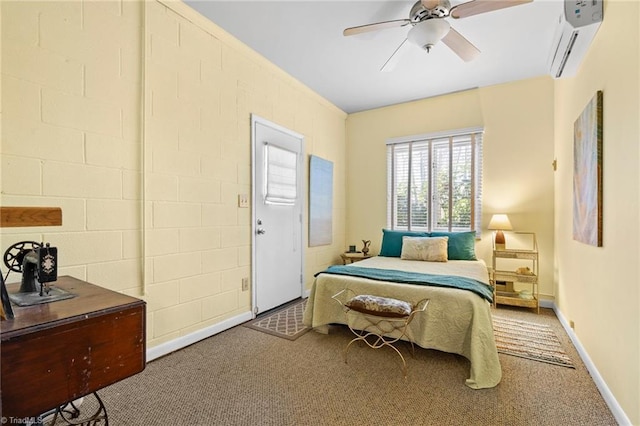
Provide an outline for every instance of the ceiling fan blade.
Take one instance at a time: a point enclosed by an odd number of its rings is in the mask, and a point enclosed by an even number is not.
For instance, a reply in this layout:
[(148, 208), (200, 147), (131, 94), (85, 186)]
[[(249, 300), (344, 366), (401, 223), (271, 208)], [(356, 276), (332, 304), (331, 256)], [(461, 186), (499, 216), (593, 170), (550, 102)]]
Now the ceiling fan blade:
[(439, 0), (421, 0), (421, 3), (424, 8), (428, 10), (434, 9), (439, 4)]
[(400, 27), (411, 23), (411, 19), (403, 19), (399, 20), (386, 21), (348, 28), (343, 31), (343, 36), (349, 36), (363, 33), (385, 29), (389, 28)]
[(389, 58), (381, 68), (380, 71), (385, 72), (391, 72), (399, 62), (404, 55), (405, 52), (410, 45), (411, 44), (407, 43), (408, 39), (405, 39), (398, 47)]
[(459, 33), (455, 30), (452, 27), (447, 34), (442, 38), (442, 42), (446, 45), (458, 55), (462, 59), (466, 62), (468, 62), (476, 58), (481, 52), (475, 46)]
[(488, 12), (532, 2), (534, 0), (474, 0), (452, 7), (449, 15), (456, 19), (463, 18)]

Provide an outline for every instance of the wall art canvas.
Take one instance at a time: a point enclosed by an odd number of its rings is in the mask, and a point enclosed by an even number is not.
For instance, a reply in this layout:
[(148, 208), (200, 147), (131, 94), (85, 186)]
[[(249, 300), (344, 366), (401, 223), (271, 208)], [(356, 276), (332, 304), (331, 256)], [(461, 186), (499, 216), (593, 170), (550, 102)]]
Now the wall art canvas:
[(329, 161), (316, 156), (310, 156), (309, 199), (309, 247), (332, 244), (332, 224), (333, 202), (333, 163)]
[(602, 201), (603, 197), (602, 178), (603, 152), (603, 91), (598, 91), (575, 122), (574, 127), (574, 158), (573, 181), (573, 239), (597, 247), (602, 246)]

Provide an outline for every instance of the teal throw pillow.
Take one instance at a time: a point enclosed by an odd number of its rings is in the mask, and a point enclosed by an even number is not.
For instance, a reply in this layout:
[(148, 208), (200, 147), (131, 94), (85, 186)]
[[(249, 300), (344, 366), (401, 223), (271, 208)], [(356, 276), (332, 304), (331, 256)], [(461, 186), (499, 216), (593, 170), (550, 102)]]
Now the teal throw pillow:
[(402, 250), (402, 236), (421, 237), (426, 237), (430, 236), (428, 232), (410, 231), (388, 230), (383, 228), (383, 235), (381, 249), (379, 255), (387, 257), (400, 257)]
[(459, 232), (439, 232), (435, 231), (430, 234), (431, 237), (441, 237), (445, 236), (449, 237), (448, 242), (448, 260), (477, 260), (475, 249), (475, 239), (476, 231)]

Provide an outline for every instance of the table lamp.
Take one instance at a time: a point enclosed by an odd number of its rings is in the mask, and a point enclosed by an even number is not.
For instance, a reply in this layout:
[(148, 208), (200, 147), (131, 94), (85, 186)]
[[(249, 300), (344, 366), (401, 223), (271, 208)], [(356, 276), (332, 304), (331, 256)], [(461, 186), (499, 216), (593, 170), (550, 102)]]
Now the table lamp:
[(505, 238), (502, 230), (513, 230), (512, 226), (506, 214), (494, 214), (491, 219), (488, 226), (488, 230), (496, 230), (495, 237), (495, 246), (496, 250), (505, 250)]

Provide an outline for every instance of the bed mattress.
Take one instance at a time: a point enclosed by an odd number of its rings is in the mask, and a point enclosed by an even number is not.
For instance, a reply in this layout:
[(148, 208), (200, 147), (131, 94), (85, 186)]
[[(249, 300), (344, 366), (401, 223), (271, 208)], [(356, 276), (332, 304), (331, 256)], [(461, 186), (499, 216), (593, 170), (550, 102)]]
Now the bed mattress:
[[(500, 382), (502, 374), (493, 332), (491, 316), (491, 307), (488, 301), (468, 290), (373, 280), (365, 278), (321, 273), (316, 278), (312, 286), (304, 317), (304, 324), (324, 333), (328, 324), (346, 324), (347, 318), (343, 308), (332, 296), (347, 288), (357, 294), (369, 294), (398, 299), (414, 303), (427, 297), (430, 301), (426, 311), (416, 316), (410, 325), (410, 335), (414, 343), (422, 347), (462, 355), (470, 361), (470, 374), (465, 384), (473, 389), (492, 388)], [(355, 267), (407, 271), (419, 273), (458, 276), (474, 279), (488, 285), (488, 275), (486, 265), (482, 260), (470, 261), (426, 262), (387, 257), (374, 257), (352, 264)]]

